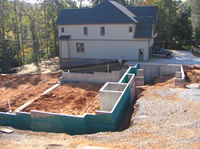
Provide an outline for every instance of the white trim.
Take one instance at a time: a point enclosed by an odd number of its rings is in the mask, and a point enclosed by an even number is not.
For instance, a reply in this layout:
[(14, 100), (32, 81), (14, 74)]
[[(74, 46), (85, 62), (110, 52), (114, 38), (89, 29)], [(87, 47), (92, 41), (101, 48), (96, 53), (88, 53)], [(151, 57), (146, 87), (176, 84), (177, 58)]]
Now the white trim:
[(107, 0), (116, 7), (131, 19), (135, 22), (138, 23), (138, 21), (133, 17), (136, 17), (136, 15), (134, 14), (122, 5), (116, 2), (117, 1)]

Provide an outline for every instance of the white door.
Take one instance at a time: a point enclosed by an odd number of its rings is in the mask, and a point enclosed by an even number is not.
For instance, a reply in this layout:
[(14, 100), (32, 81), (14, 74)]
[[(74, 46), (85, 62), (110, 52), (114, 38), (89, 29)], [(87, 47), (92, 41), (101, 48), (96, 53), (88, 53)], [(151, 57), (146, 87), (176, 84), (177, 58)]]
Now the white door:
[(68, 45), (68, 41), (61, 41), (62, 53), (61, 54), (62, 58), (69, 58), (69, 52)]

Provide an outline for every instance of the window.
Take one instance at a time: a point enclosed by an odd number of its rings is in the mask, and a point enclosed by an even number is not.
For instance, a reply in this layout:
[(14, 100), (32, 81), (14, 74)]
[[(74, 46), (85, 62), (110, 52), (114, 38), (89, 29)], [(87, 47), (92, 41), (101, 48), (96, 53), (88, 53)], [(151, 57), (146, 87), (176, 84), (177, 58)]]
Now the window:
[(129, 32), (132, 32), (132, 27), (130, 25), (129, 29)]
[(139, 55), (143, 55), (144, 53), (144, 49), (139, 49)]
[(105, 27), (100, 27), (100, 32), (101, 36), (104, 36), (105, 34)]
[(88, 34), (88, 28), (86, 27), (83, 28), (84, 32), (84, 35), (87, 36)]
[(84, 43), (76, 43), (76, 47), (77, 53), (84, 53)]
[(64, 27), (61, 27), (61, 32), (64, 33)]

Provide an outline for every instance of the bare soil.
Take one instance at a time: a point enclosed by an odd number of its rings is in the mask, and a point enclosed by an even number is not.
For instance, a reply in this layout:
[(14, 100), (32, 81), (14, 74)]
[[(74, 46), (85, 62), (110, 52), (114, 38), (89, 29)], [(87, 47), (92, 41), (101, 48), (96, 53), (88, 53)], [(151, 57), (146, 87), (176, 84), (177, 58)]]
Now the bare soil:
[(130, 127), (124, 131), (116, 132), (102, 132), (94, 134), (84, 135), (79, 135), (71, 136), (67, 134), (59, 133), (31, 132), (33, 131), (16, 130), (15, 128), (13, 134), (5, 134), (0, 132), (0, 148), (7, 149), (13, 148), (18, 149), (30, 149), (34, 148), (41, 149), (54, 149), (52, 148), (61, 149), (65, 148), (70, 149), (82, 149), (86, 146), (95, 147), (101, 147), (113, 149), (164, 149), (162, 148), (171, 149), (200, 149), (200, 114), (199, 109), (200, 105), (200, 101), (185, 100), (184, 98), (180, 98), (179, 94), (188, 90), (190, 90), (182, 87), (173, 87), (173, 78), (169, 78), (164, 81), (166, 82), (160, 82), (158, 78), (157, 81), (154, 85), (148, 85), (146, 89), (140, 94), (134, 106), (134, 112), (130, 121)]
[(47, 94), (39, 97), (39, 98), (34, 101), (31, 105), (24, 109), (25, 112), (29, 112), (31, 110), (37, 110), (41, 111), (58, 113), (74, 115), (83, 115), (85, 112), (90, 113), (95, 113), (95, 110), (99, 109), (99, 102), (96, 102), (94, 106), (92, 104), (94, 100), (99, 100), (99, 98), (95, 98), (98, 94), (98, 92), (102, 85), (83, 83), (68, 83), (58, 87)]
[(8, 105), (8, 101), (9, 99), (10, 103), (12, 111), (16, 110), (19, 107), (28, 101), (41, 95), (45, 90), (49, 88), (53, 85), (59, 81), (59, 77), (61, 76), (61, 73), (51, 73), (53, 74), (49, 74), (31, 75), (32, 74), (26, 75), (15, 75), (17, 74), (11, 75), (0, 75), (0, 111), (3, 112), (8, 112), (9, 110)]
[(184, 66), (185, 73), (186, 77), (190, 83), (200, 83), (200, 66), (198, 65), (193, 65), (189, 66)]
[(41, 72), (38, 72), (37, 67), (35, 63), (27, 64), (21, 67), (17, 67), (16, 70), (17, 68), (17, 74), (29, 74), (44, 73), (50, 73), (55, 72), (53, 73), (61, 71), (60, 69), (59, 62), (60, 64), (59, 57), (55, 57), (50, 59), (44, 60), (42, 61), (38, 63), (38, 64), (40, 71)]

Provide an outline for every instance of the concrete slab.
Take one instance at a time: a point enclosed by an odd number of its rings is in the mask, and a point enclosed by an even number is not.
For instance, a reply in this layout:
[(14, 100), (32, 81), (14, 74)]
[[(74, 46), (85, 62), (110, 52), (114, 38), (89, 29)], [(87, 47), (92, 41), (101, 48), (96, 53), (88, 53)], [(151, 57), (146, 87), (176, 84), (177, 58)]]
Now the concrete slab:
[(126, 62), (124, 65), (132, 66), (138, 63), (148, 63), (165, 64), (177, 64), (188, 65), (192, 65), (196, 64), (200, 65), (200, 58), (196, 57), (189, 51), (184, 51), (172, 50), (173, 52), (173, 57), (169, 59), (165, 58), (153, 58), (149, 61), (147, 62), (131, 61)]

